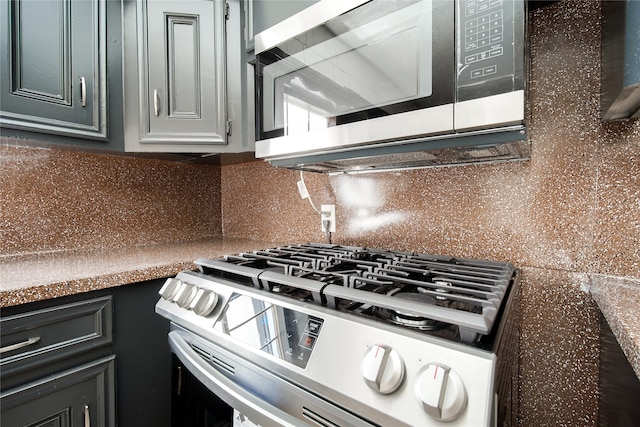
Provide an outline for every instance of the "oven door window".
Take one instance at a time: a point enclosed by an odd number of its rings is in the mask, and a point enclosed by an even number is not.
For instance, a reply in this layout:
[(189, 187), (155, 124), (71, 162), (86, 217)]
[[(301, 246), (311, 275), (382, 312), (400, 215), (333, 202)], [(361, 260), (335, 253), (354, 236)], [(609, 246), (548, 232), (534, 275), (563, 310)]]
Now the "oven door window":
[[(453, 102), (454, 56), (453, 2), (434, 2), (430, 0), (396, 1), (372, 1), (316, 27), (258, 55), (257, 74), (261, 96), (261, 123), (262, 137), (273, 137), (298, 134), (351, 122)], [(445, 16), (439, 16), (435, 27), (433, 17), (437, 13)], [(434, 36), (438, 43), (434, 50)], [(449, 23), (443, 29), (442, 22)], [(442, 87), (443, 78), (448, 81)]]

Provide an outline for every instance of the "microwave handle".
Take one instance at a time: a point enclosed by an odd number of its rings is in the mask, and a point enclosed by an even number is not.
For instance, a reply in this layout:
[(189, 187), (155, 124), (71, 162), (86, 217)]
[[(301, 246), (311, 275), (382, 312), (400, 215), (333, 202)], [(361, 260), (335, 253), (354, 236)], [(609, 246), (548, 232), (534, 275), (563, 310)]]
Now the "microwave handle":
[(272, 426), (277, 427), (296, 427), (301, 425), (301, 421), (254, 395), (247, 390), (236, 384), (217, 371), (201, 358), (182, 337), (178, 331), (170, 331), (169, 336), (169, 344), (172, 350), (189, 371), (211, 391), (228, 404), (242, 413), (248, 416), (248, 418), (264, 427)]

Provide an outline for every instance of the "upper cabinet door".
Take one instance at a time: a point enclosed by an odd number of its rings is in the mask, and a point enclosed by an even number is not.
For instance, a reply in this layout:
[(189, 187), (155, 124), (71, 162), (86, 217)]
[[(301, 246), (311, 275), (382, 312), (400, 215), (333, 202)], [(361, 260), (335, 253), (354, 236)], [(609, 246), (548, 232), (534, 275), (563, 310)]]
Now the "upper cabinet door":
[(160, 144), (167, 144), (167, 151), (181, 151), (179, 147), (186, 144), (186, 151), (199, 151), (198, 144), (205, 151), (212, 151), (206, 145), (226, 143), (227, 127), (225, 76), (225, 2), (217, 0), (171, 1), (146, 0), (138, 3), (138, 79), (140, 110), (139, 125), (140, 143), (153, 145), (153, 151), (163, 151)]
[(107, 139), (106, 64), (105, 1), (63, 0), (48, 1), (42, 0), (1, 0), (0, 5), (1, 48), (0, 67), (1, 84), (0, 89), (0, 124), (4, 127), (101, 140)]

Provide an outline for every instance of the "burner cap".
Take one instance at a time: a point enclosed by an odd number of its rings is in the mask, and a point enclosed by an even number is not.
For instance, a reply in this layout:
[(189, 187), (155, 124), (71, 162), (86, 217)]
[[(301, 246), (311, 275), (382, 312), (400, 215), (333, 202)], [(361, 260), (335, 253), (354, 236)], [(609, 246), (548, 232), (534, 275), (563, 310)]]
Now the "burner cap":
[[(399, 310), (377, 309), (376, 313), (379, 317), (387, 319), (396, 324), (427, 331), (438, 329), (447, 324), (438, 321)], [(429, 305), (436, 305), (436, 297), (426, 294), (407, 292), (398, 292), (393, 294), (394, 297)]]
[(422, 330), (433, 330), (438, 328), (439, 322), (428, 318), (420, 317), (410, 316), (406, 314), (392, 311), (390, 315), (390, 320), (397, 324), (411, 327), (416, 328)]

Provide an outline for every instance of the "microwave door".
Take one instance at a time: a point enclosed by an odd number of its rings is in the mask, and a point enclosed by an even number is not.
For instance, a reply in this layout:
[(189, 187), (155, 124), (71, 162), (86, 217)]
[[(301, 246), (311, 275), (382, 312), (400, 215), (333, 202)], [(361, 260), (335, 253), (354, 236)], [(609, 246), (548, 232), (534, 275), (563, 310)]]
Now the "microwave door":
[(380, 2), (375, 12), (383, 15), (371, 21), (342, 16), (320, 27), (285, 42), (259, 56), (262, 85), (262, 130), (266, 135), (279, 136), (292, 135), (292, 120), (302, 120), (296, 127), (302, 131), (312, 130), (307, 125), (318, 122), (326, 127), (385, 115), (396, 112), (398, 103), (431, 97), (432, 93), (432, 16), (430, 2)]
[[(453, 111), (455, 75), (455, 51), (454, 2), (423, 0), (378, 1), (373, 0), (257, 53), (256, 69), (258, 142), (255, 155), (263, 157), (315, 152), (319, 150), (348, 149), (359, 145), (392, 141), (401, 138), (453, 133)], [(265, 30), (263, 38), (268, 39), (270, 30)], [(307, 9), (322, 5), (323, 1)]]
[(302, 131), (312, 130), (318, 127), (329, 127), (328, 121), (344, 112), (373, 106), (371, 102), (363, 98), (356, 92), (347, 87), (341, 85), (310, 68), (303, 68), (286, 75), (277, 78), (274, 87), (276, 103), (280, 108), (275, 108), (275, 123), (285, 126), (285, 134), (292, 134), (296, 132), (288, 126), (299, 121), (295, 114), (302, 110), (308, 111), (308, 118), (316, 117), (321, 123), (309, 123), (308, 129)]

